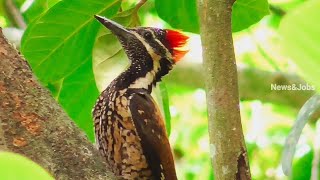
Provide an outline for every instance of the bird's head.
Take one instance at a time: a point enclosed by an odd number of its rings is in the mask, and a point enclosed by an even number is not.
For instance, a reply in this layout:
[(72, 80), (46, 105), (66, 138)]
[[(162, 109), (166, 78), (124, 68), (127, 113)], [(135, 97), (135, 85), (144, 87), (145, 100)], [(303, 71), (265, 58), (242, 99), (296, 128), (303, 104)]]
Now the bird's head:
[(187, 52), (187, 50), (183, 49), (188, 39), (187, 36), (178, 31), (147, 27), (126, 28), (119, 24), (113, 21), (101, 16), (95, 15), (95, 18), (107, 28), (115, 35), (116, 35), (131, 61), (140, 60), (145, 60), (144, 56), (150, 56), (152, 61), (159, 61), (162, 59), (166, 59), (172, 64), (174, 64), (182, 58)]
[(173, 65), (185, 55), (187, 51), (182, 49), (185, 45), (188, 39), (188, 37), (178, 31), (147, 27), (127, 28), (113, 21), (101, 16), (95, 15), (95, 18), (114, 34), (118, 38), (130, 61), (130, 65), (126, 71), (121, 76), (119, 83), (123, 88), (142, 88), (147, 89), (151, 92), (153, 86), (165, 75), (171, 70)]

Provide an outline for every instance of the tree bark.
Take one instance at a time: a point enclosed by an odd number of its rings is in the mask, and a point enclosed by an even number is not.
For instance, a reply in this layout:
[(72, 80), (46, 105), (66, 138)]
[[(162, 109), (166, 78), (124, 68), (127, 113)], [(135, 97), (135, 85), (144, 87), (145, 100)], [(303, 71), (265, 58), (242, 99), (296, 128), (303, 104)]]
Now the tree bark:
[(38, 163), (47, 170), (57, 179), (114, 179), (110, 172), (106, 170), (106, 165), (103, 159), (81, 130), (77, 127), (52, 97), (49, 91), (42, 87), (35, 78), (26, 62), (16, 50), (9, 45), (4, 37), (0, 27), (0, 150), (5, 151), (9, 151), (21, 154)]
[(208, 113), (209, 128), (210, 150), (214, 172), (215, 179), (220, 180), (224, 179), (229, 180), (233, 179), (246, 180), (251, 179), (250, 171), (242, 128), (240, 115), (237, 72), (233, 43), (231, 25), (231, 16), (233, 0), (198, 0), (200, 23), (200, 28), (203, 51), (206, 88)]

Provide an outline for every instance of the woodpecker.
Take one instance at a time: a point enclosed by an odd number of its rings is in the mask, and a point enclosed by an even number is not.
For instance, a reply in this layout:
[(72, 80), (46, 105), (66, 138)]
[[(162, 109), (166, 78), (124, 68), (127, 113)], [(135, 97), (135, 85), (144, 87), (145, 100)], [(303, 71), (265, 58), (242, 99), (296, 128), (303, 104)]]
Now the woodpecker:
[(100, 152), (106, 159), (108, 165), (115, 175), (121, 179), (136, 179), (173, 180), (177, 179), (173, 158), (163, 118), (157, 105), (151, 95), (152, 89), (161, 78), (169, 72), (177, 61), (182, 58), (187, 51), (180, 49), (186, 44), (188, 37), (178, 31), (147, 27), (127, 28), (113, 21), (99, 15), (95, 15), (96, 19), (117, 37), (126, 53), (130, 63), (129, 67), (110, 83), (110, 84), (100, 95), (93, 109), (93, 113), (96, 141)]

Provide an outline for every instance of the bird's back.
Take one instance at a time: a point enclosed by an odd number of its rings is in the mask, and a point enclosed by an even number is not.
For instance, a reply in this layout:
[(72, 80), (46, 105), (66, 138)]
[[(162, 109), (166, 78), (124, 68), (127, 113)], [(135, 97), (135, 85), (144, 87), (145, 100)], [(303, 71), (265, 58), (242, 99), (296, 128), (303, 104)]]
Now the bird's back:
[(152, 174), (147, 162), (146, 157), (144, 156), (137, 130), (135, 129), (128, 105), (128, 99), (130, 94), (125, 91), (116, 91), (112, 88), (107, 88), (100, 96), (99, 100), (98, 100), (93, 112), (95, 124), (96, 142), (98, 145), (100, 153), (107, 159), (107, 163), (115, 174), (125, 179), (152, 179)]
[(143, 153), (143, 151), (138, 134), (133, 122), (128, 103), (130, 94), (126, 90), (116, 91), (114, 87), (109, 87), (103, 92), (101, 94), (97, 102), (93, 112), (95, 124), (96, 141), (101, 153), (107, 160), (110, 169), (118, 176), (124, 179), (153, 179), (151, 170)]

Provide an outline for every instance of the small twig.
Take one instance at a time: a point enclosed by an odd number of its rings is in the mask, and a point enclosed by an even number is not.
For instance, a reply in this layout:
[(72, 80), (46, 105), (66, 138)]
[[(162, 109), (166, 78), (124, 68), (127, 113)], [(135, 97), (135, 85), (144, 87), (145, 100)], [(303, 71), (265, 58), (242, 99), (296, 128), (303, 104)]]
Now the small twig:
[(25, 21), (21, 13), (13, 1), (14, 0), (5, 0), (5, 8), (9, 17), (12, 21), (13, 24), (17, 27), (21, 29), (25, 29), (27, 26)]
[(286, 13), (286, 11), (279, 7), (274, 5), (270, 5), (269, 8), (272, 13), (279, 16), (284, 16)]
[(142, 6), (148, 1), (146, 0), (140, 0), (136, 6), (133, 12), (133, 13), (137, 13)]
[(132, 19), (130, 25), (131, 26), (136, 27), (134, 26), (139, 26), (141, 24), (138, 14), (139, 9), (148, 1), (146, 0), (140, 0), (137, 4), (133, 10), (132, 15)]

